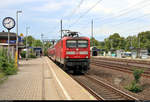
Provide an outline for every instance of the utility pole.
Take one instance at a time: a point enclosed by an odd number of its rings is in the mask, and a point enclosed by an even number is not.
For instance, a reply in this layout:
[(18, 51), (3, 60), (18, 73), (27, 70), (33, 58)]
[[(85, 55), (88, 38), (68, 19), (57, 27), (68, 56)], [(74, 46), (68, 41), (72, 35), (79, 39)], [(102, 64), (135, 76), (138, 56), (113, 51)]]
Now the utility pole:
[(132, 36), (130, 39), (130, 47), (132, 50), (133, 46), (132, 41)]
[(62, 19), (60, 23), (61, 33), (61, 39), (62, 37)]
[(139, 45), (138, 54), (138, 58), (140, 58), (140, 46), (141, 48), (140, 43), (140, 34), (138, 38), (139, 40)]
[(140, 47), (140, 34), (139, 36), (139, 49)]
[(131, 47), (133, 47), (132, 39), (134, 38), (131, 38)]
[(42, 52), (43, 57), (44, 55), (44, 43), (43, 38), (44, 34), (41, 34), (42, 46), (43, 44), (42, 49), (43, 49)]
[(93, 39), (94, 41), (93, 36), (93, 20), (92, 18), (91, 25), (91, 35), (92, 39), (91, 44), (93, 47), (94, 45)]

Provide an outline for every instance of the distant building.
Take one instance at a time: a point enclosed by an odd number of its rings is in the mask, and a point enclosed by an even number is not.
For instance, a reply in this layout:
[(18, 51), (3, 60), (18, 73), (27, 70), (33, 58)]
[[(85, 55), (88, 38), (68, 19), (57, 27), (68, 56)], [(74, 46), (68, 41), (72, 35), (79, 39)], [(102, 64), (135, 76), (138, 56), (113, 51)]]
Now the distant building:
[(90, 47), (90, 50), (91, 56), (98, 56), (99, 49), (97, 48), (95, 47), (97, 46), (92, 46), (94, 47)]
[(148, 58), (148, 50), (147, 49), (137, 48), (138, 49), (133, 49), (132, 51), (132, 55), (134, 55), (134, 58), (140, 58), (144, 59)]
[(42, 48), (40, 47), (34, 47), (33, 49), (35, 56), (41, 56), (42, 54)]
[[(12, 58), (14, 58), (16, 49), (16, 33), (14, 33), (10, 32), (10, 53)], [(5, 31), (1, 32), (0, 33), (0, 48), (7, 48), (8, 46), (8, 32), (3, 32)], [(22, 39), (19, 35), (18, 38), (18, 43), (19, 41), (18, 47), (19, 51), (18, 49), (18, 56), (19, 56), (21, 49), (25, 47), (23, 43)]]

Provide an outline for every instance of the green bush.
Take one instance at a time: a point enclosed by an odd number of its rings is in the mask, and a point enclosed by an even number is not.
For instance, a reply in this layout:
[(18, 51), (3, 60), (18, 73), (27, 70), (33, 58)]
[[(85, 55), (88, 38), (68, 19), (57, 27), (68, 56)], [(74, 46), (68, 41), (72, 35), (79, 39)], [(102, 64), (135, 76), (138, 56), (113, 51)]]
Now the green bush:
[(36, 56), (32, 53), (30, 53), (29, 56), (29, 58), (36, 58)]
[(2, 72), (0, 72), (0, 79), (4, 77), (6, 75)]
[(8, 59), (2, 56), (0, 56), (0, 69), (3, 71), (7, 69), (9, 65), (8, 60)]
[(135, 93), (140, 92), (143, 90), (142, 86), (139, 84), (141, 76), (144, 71), (145, 70), (139, 69), (134, 69), (133, 72), (134, 79), (129, 85), (125, 87), (126, 89)]
[(9, 67), (3, 72), (7, 75), (13, 75), (17, 73), (17, 70), (18, 69)]
[(1, 49), (0, 52), (0, 72), (1, 72), (7, 75), (12, 75), (17, 73), (17, 68), (16, 68), (14, 60), (10, 59), (8, 63), (7, 51)]
[(125, 86), (126, 89), (135, 93), (141, 92), (143, 90), (141, 86), (134, 81), (132, 81), (132, 83), (126, 87)]
[(26, 51), (22, 51), (21, 53), (21, 57), (24, 58), (26, 57)]
[(142, 74), (144, 71), (145, 70), (139, 69), (134, 69), (133, 73), (135, 82), (138, 83), (140, 79)]
[(12, 75), (17, 73), (17, 68), (15, 67), (15, 63), (12, 59), (8, 64), (8, 61), (6, 59), (2, 59), (3, 62), (0, 63), (0, 69), (7, 75)]

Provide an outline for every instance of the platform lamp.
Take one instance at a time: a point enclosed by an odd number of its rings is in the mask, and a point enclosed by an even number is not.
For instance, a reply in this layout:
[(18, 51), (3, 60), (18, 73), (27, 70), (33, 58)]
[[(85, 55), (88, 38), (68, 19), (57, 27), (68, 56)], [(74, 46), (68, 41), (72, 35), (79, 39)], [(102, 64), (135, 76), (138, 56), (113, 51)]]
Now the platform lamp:
[(19, 63), (18, 58), (18, 14), (23, 12), (21, 11), (17, 11), (16, 14), (16, 66), (18, 66), (18, 61)]
[(28, 38), (27, 40), (28, 36), (28, 29), (30, 29), (30, 27), (26, 27), (26, 60), (28, 60), (28, 46), (27, 48), (28, 44), (27, 42)]

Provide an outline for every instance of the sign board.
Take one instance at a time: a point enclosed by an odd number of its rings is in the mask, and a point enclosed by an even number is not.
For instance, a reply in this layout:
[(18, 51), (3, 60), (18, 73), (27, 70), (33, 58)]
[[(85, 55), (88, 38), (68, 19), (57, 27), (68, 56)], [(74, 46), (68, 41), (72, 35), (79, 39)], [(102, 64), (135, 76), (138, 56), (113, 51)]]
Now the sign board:
[(24, 36), (22, 32), (20, 35), (22, 38)]

